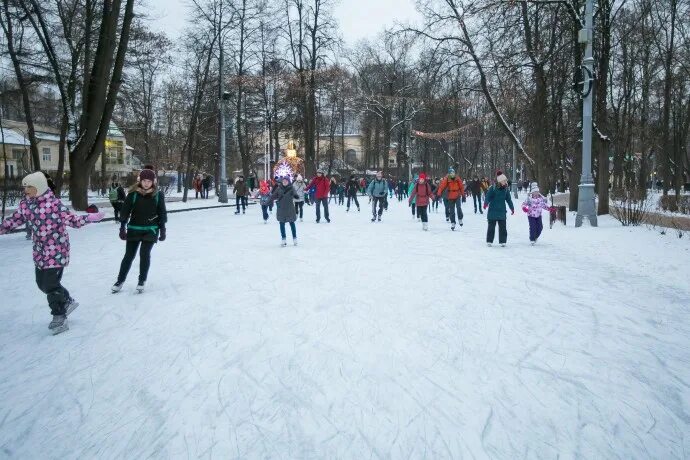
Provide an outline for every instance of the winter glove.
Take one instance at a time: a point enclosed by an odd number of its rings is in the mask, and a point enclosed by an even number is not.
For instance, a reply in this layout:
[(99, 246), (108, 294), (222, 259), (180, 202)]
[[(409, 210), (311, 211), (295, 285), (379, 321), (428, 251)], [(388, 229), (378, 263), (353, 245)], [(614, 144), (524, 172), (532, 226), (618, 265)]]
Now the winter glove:
[(102, 212), (98, 212), (94, 213), (90, 213), (86, 215), (86, 219), (91, 223), (96, 222), (100, 222), (105, 216), (106, 215)]
[(488, 204), (485, 202), (483, 206), (484, 209), (487, 209), (488, 208)]
[(125, 240), (127, 239), (127, 233), (125, 225), (127, 225), (123, 222), (122, 221), (119, 233), (119, 238), (124, 241)]
[(511, 215), (514, 215), (514, 209), (511, 210)]
[(166, 237), (166, 228), (164, 227), (162, 227), (160, 228), (159, 241), (165, 241)]
[(527, 206), (523, 206), (522, 209), (524, 213), (528, 213), (529, 212), (529, 208)]

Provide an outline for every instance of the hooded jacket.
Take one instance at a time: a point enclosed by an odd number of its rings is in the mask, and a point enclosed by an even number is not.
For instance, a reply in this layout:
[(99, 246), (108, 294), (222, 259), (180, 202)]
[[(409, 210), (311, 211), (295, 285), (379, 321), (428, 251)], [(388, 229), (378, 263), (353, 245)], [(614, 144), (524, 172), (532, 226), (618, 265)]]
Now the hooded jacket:
[(453, 178), (446, 176), (441, 182), (438, 188), (437, 194), (440, 196), (443, 194), (444, 190), (447, 190), (447, 200), (456, 200), (461, 197), (464, 193), (464, 186), (461, 179), (457, 176)]
[(307, 189), (315, 188), (315, 199), (325, 199), (329, 197), (330, 186), (329, 179), (322, 175), (321, 177), (317, 176), (313, 178), (309, 184), (308, 183)]
[(3, 234), (23, 224), (27, 225), (32, 229), (33, 249), (33, 260), (38, 269), (60, 268), (68, 266), (70, 249), (69, 237), (65, 227), (79, 228), (88, 223), (86, 216), (80, 216), (73, 214), (54, 194), (49, 190), (41, 195), (34, 198), (25, 198), (20, 201), (18, 209), (0, 225), (0, 234)]
[(377, 179), (372, 180), (367, 189), (367, 194), (370, 196), (380, 198), (388, 195), (388, 190), (387, 181), (382, 178), (381, 180)]
[(486, 194), (485, 200), (485, 204), (488, 205), (487, 220), (506, 220), (507, 209), (506, 208), (506, 204), (507, 202), (512, 212), (515, 209), (510, 195), (510, 189), (506, 186), (495, 185), (490, 187)]
[(408, 201), (411, 203), (416, 203), (417, 206), (422, 207), (427, 206), (430, 202), (433, 197), (432, 189), (428, 182), (423, 183), (425, 184), (420, 183), (414, 184), (409, 197)]

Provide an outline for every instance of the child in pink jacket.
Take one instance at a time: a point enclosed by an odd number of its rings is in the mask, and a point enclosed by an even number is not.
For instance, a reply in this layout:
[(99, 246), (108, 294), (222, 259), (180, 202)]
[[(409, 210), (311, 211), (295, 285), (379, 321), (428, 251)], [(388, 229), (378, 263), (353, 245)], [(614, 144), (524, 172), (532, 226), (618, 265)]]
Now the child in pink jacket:
[(99, 212), (85, 215), (75, 215), (54, 195), (48, 184), (48, 178), (40, 171), (28, 175), (21, 182), (25, 188), (26, 198), (22, 199), (16, 212), (0, 225), (0, 234), (4, 234), (25, 223), (32, 232), (36, 282), (40, 290), (46, 294), (53, 318), (49, 326), (54, 335), (68, 330), (67, 317), (78, 305), (70, 296), (69, 292), (60, 283), (64, 268), (69, 264), (69, 238), (65, 227), (79, 228), (90, 222), (102, 221), (103, 214)]
[(522, 203), (522, 208), (525, 213), (528, 214), (529, 226), (529, 238), (533, 246), (536, 243), (543, 229), (542, 216), (542, 210), (550, 210), (545, 197), (540, 194), (540, 190), (536, 184), (532, 184), (532, 189), (526, 200)]

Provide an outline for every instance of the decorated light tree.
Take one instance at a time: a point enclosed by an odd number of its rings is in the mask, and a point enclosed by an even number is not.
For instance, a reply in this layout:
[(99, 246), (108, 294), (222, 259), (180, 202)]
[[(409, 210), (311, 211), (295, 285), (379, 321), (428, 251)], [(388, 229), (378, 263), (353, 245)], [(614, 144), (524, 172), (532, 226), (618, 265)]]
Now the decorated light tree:
[(297, 151), (295, 148), (295, 143), (291, 140), (290, 140), (285, 151), (285, 156), (275, 164), (273, 172), (275, 177), (289, 177), (291, 182), (292, 182), (297, 174), (304, 174), (304, 161), (297, 156)]

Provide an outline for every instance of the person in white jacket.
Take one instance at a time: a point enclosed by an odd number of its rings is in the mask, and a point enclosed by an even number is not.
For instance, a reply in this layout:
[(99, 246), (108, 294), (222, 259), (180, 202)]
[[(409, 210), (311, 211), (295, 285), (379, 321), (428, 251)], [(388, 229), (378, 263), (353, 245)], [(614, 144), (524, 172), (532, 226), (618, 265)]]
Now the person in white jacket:
[(300, 222), (304, 221), (303, 220), (303, 213), (304, 199), (306, 184), (302, 176), (298, 174), (293, 184), (293, 187), (296, 193), (300, 197), (294, 199), (295, 211), (299, 218)]

